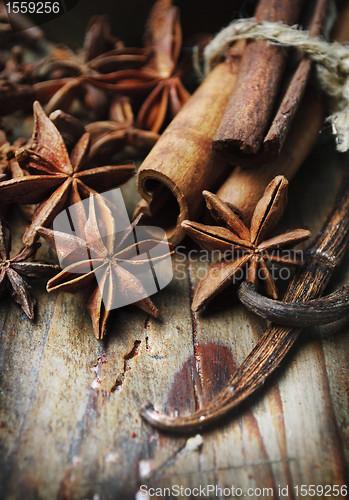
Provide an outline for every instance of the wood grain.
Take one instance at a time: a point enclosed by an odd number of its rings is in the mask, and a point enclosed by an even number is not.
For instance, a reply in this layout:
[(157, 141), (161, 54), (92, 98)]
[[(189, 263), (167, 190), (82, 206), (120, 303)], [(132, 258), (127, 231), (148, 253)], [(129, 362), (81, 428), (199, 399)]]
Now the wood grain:
[[(46, 294), (42, 282), (34, 290), (39, 303), (36, 323), (30, 323), (16, 304), (6, 301), (0, 302), (1, 344), (1, 404), (0, 425), (1, 447), (1, 499), (97, 499), (133, 499), (142, 484), (152, 487), (170, 487), (175, 484), (191, 488), (211, 484), (221, 487), (274, 488), (273, 498), (293, 498), (293, 486), (304, 484), (343, 484), (347, 479), (349, 444), (347, 337), (349, 324), (346, 320), (324, 327), (305, 330), (279, 368), (257, 393), (218, 426), (204, 431), (202, 446), (192, 452), (186, 447), (187, 437), (171, 435), (154, 430), (142, 421), (138, 413), (139, 406), (146, 400), (152, 401), (158, 411), (182, 415), (189, 414), (204, 404), (224, 386), (230, 376), (258, 341), (267, 325), (238, 303), (233, 288), (224, 300), (217, 297), (203, 314), (191, 314), (190, 308), (193, 292), (208, 263), (199, 261), (199, 248), (186, 240), (175, 256), (174, 268), (177, 278), (152, 299), (162, 314), (158, 320), (147, 318), (146, 314), (132, 307), (121, 309), (112, 316), (109, 333), (103, 341), (95, 340), (82, 295)], [(315, 234), (319, 229), (340, 182), (342, 166), (327, 144), (315, 152), (290, 186), (290, 203), (282, 223), (289, 227), (309, 227)], [(17, 214), (10, 219), (15, 232), (14, 251), (19, 249), (24, 223)], [(349, 273), (348, 257), (334, 278), (331, 290), (346, 283)], [(277, 492), (278, 485), (290, 487), (288, 496), (280, 497)], [(47, 248), (40, 255), (53, 257)]]

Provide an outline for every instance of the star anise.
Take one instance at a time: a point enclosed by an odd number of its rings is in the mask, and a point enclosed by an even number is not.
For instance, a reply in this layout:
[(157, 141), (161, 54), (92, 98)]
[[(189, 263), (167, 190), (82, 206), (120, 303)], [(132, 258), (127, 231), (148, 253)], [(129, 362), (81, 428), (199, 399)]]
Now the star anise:
[[(148, 264), (150, 259), (154, 263), (164, 259), (170, 255), (168, 245), (152, 239), (135, 242), (133, 231), (140, 218), (139, 217), (123, 231), (117, 233), (115, 220), (110, 210), (101, 196), (90, 194), (89, 205), (89, 215), (83, 231), (79, 236), (39, 227), (39, 233), (58, 252), (63, 270), (47, 283), (47, 291), (52, 292), (58, 290), (74, 293), (85, 289), (87, 285), (91, 285), (87, 305), (92, 322), (96, 338), (104, 338), (108, 318), (111, 309), (115, 308), (115, 297), (131, 298), (126, 302), (135, 304), (153, 317), (158, 317), (159, 312), (149, 297), (142, 283), (135, 275), (137, 269)], [(154, 245), (161, 245), (161, 250), (156, 257), (146, 258)]]
[[(4, 3), (0, 1), (0, 44), (1, 48), (0, 57), (0, 66), (1, 70), (0, 79), (0, 105), (1, 115), (4, 116), (20, 109), (29, 109), (36, 99), (46, 103), (62, 84), (52, 83), (47, 86), (45, 82), (34, 83), (37, 81), (37, 69), (41, 63), (32, 61), (38, 57), (33, 53), (28, 57), (32, 60), (22, 61), (22, 49), (19, 44), (25, 45), (25, 51), (28, 56), (28, 45), (34, 45), (39, 40), (44, 38), (44, 34), (40, 28), (34, 25), (30, 19), (21, 13), (11, 13), (9, 17)], [(15, 44), (11, 53), (8, 50)]]
[(61, 110), (57, 110), (49, 115), (49, 118), (56, 127), (61, 135), (63, 139), (68, 152), (70, 154), (80, 138), (83, 136), (86, 130), (82, 122), (77, 118)]
[(37, 69), (40, 65), (40, 62), (36, 63), (25, 61), (23, 57), (23, 49), (19, 46), (14, 46), (11, 50), (9, 57), (6, 57), (2, 71), (0, 73), (0, 80), (14, 85), (21, 84), (33, 84), (37, 82)]
[(148, 58), (148, 51), (140, 48), (125, 48), (121, 41), (111, 36), (110, 31), (110, 25), (107, 16), (94, 16), (90, 21), (86, 31), (83, 49), (80, 53), (75, 53), (65, 46), (59, 46), (54, 49), (50, 57), (50, 61), (41, 74), (46, 79), (58, 79), (67, 78), (66, 82), (49, 101), (46, 108), (47, 114), (59, 108), (67, 112), (74, 98), (80, 98), (88, 109), (92, 110), (93, 116), (98, 119), (106, 114), (108, 106), (108, 97), (105, 91), (89, 84), (83, 77), (94, 75), (106, 74), (130, 68), (136, 69), (145, 64)]
[(11, 241), (11, 234), (3, 218), (0, 216), (0, 297), (6, 297), (9, 293), (12, 297), (20, 306), (29, 319), (34, 319), (34, 307), (36, 302), (31, 292), (31, 288), (23, 278), (34, 279), (46, 278), (51, 277), (58, 272), (59, 266), (48, 264), (38, 261), (30, 261), (29, 259), (34, 256), (37, 250), (42, 244), (36, 243), (30, 247), (26, 246), (21, 250), (19, 254), (10, 259)]
[(85, 133), (78, 141), (69, 157), (63, 138), (51, 120), (46, 115), (37, 101), (34, 105), (34, 128), (31, 149), (23, 148), (15, 155), (21, 167), (29, 174), (22, 177), (0, 182), (0, 200), (6, 202), (16, 202), (20, 204), (30, 204), (41, 203), (34, 214), (31, 225), (27, 229), (23, 237), (24, 244), (31, 245), (37, 238), (37, 228), (41, 226), (48, 227), (56, 216), (64, 207), (75, 203), (97, 191), (105, 191), (125, 183), (134, 173), (134, 165), (106, 166), (83, 170), (89, 148), (89, 134)]
[[(15, 158), (15, 152), (26, 143), (26, 139), (18, 139), (11, 145), (7, 138), (7, 133), (13, 134), (13, 132), (4, 121), (0, 125), (0, 182), (8, 179), (15, 176), (20, 175), (21, 170)], [(0, 199), (0, 213), (6, 213), (8, 208), (8, 204), (3, 203)]]
[(23, 175), (20, 171), (20, 168), (17, 161), (15, 157), (16, 153), (26, 144), (27, 140), (22, 138), (17, 139), (11, 144), (7, 139), (6, 135), (0, 130), (0, 174), (4, 174), (7, 178), (11, 177), (15, 177)]
[(121, 92), (127, 94), (140, 94), (152, 90), (144, 102), (138, 114), (137, 123), (137, 128), (159, 132), (163, 126), (168, 110), (173, 118), (190, 96), (180, 80), (181, 72), (178, 62), (182, 41), (181, 29), (178, 8), (172, 5), (172, 0), (157, 0), (151, 10), (147, 23), (145, 38), (145, 45), (152, 53), (149, 63), (141, 69), (120, 71), (106, 75), (88, 77), (88, 81), (101, 88)]
[(110, 114), (111, 120), (105, 121), (94, 122), (87, 125), (86, 130), (91, 134), (91, 146), (87, 161), (93, 163), (101, 161), (107, 161), (114, 154), (126, 146), (131, 146), (148, 150), (152, 148), (159, 138), (159, 133), (139, 129), (134, 126), (134, 118), (132, 109), (129, 98), (125, 96), (117, 96), (113, 101), (110, 107)]
[(161, 80), (146, 100), (140, 109), (137, 121), (137, 127), (159, 132), (165, 120), (168, 108), (172, 118), (176, 115), (186, 101), (189, 99), (190, 95), (181, 82), (180, 77), (180, 71), (177, 64), (182, 42), (181, 28), (178, 8), (172, 5), (172, 0), (158, 0), (154, 5), (151, 11), (148, 22), (145, 36), (147, 45), (153, 49), (154, 55), (151, 60), (150, 65), (158, 74), (161, 78)]
[(207, 191), (203, 192), (208, 209), (218, 223), (222, 223), (226, 227), (209, 226), (189, 221), (183, 221), (182, 225), (190, 237), (196, 241), (202, 248), (208, 251), (217, 251), (224, 255), (218, 262), (211, 264), (206, 277), (201, 280), (195, 294), (191, 310), (196, 311), (202, 308), (231, 283), (239, 270), (248, 268), (247, 280), (251, 282), (256, 286), (259, 279), (264, 283), (267, 295), (277, 299), (277, 289), (273, 278), (267, 266), (267, 261), (276, 262), (288, 266), (293, 266), (301, 263), (300, 259), (289, 251), (284, 255), (281, 250), (289, 249), (310, 237), (310, 232), (303, 229), (296, 229), (265, 240), (266, 234), (276, 225), (286, 208), (288, 183), (285, 177), (277, 176), (270, 183), (265, 190), (264, 194), (254, 210), (250, 230), (246, 227), (235, 213), (221, 200), (215, 195)]

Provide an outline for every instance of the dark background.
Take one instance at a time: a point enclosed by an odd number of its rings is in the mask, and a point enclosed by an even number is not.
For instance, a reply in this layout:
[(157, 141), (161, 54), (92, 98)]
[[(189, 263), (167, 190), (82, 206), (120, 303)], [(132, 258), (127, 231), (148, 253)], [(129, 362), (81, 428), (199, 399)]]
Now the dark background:
[[(96, 14), (108, 14), (112, 25), (112, 34), (122, 39), (126, 46), (141, 46), (144, 27), (149, 11), (155, 0), (79, 0), (79, 4), (66, 14), (41, 26), (51, 40), (66, 43), (74, 47), (82, 47), (86, 24), (90, 17)], [(251, 15), (255, 1), (251, 0), (178, 0), (173, 3), (180, 8), (183, 39), (187, 38), (194, 34), (201, 32), (216, 33), (233, 19), (237, 17)]]

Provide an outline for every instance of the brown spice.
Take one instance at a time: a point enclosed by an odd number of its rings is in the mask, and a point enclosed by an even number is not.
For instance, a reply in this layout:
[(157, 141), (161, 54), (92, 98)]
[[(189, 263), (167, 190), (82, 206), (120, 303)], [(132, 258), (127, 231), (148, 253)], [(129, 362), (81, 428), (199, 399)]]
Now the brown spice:
[[(191, 415), (178, 418), (162, 415), (156, 412), (150, 403), (145, 404), (141, 409), (141, 415), (148, 423), (164, 430), (178, 432), (193, 432), (220, 419), (259, 388), (265, 380), (278, 366), (298, 337), (303, 328), (299, 327), (284, 327), (271, 324), (253, 350), (236, 371), (228, 382), (227, 387), (214, 397), (207, 406)], [(317, 237), (307, 251), (304, 265), (295, 276), (289, 286), (284, 298), (285, 302), (305, 302), (321, 296), (334, 270), (339, 264), (348, 247), (349, 239), (349, 176), (347, 175), (342, 183), (333, 207)]]
[[(214, 154), (211, 147), (211, 142), (216, 129), (222, 117), (231, 92), (234, 87), (238, 62), (238, 54), (232, 63), (222, 63), (216, 67), (199, 87), (190, 99), (167, 128), (141, 166), (138, 173), (137, 188), (143, 199), (137, 206), (134, 217), (141, 213), (146, 215), (145, 221), (161, 227), (166, 230), (168, 239), (174, 246), (183, 239), (185, 232), (180, 223), (186, 219), (197, 220), (204, 208), (204, 200), (202, 194), (203, 189), (214, 190), (214, 186), (219, 186), (230, 171), (229, 165)], [(240, 46), (242, 51), (244, 42)]]
[(146, 44), (154, 53), (150, 63), (151, 67), (161, 78), (161, 80), (146, 100), (140, 109), (137, 121), (138, 128), (159, 132), (165, 120), (168, 108), (173, 119), (184, 104), (189, 98), (189, 94), (182, 84), (179, 76), (180, 72), (177, 67), (177, 63), (181, 47), (182, 40), (181, 29), (179, 18), (179, 8), (172, 6), (172, 0), (158, 0), (154, 5), (150, 13), (145, 34)]
[(114, 120), (106, 121), (94, 122), (87, 125), (86, 129), (91, 138), (91, 145), (87, 161), (89, 163), (95, 163), (109, 161), (110, 157), (127, 145), (143, 149), (150, 151), (160, 137), (156, 132), (138, 129), (134, 125), (134, 119), (129, 97), (123, 96), (116, 96), (113, 100), (110, 110), (110, 114), (114, 117)]
[(86, 31), (83, 50), (77, 55), (67, 47), (61, 46), (56, 47), (50, 57), (50, 61), (44, 69), (43, 75), (47, 79), (58, 79), (67, 78), (66, 82), (51, 98), (47, 105), (46, 110), (48, 114), (57, 109), (68, 111), (72, 102), (76, 98), (81, 98), (86, 108), (90, 110), (95, 119), (105, 118), (108, 108), (108, 97), (105, 91), (92, 86), (84, 80), (83, 76), (90, 75), (97, 75), (107, 73), (112, 73), (119, 70), (131, 68), (138, 68), (146, 63), (148, 58), (147, 51), (143, 49), (124, 48), (121, 41), (111, 36), (110, 31), (110, 24), (107, 16), (95, 16), (90, 20)]
[[(116, 235), (116, 224), (113, 216), (102, 197), (91, 193), (89, 201), (89, 216), (83, 228), (80, 232), (80, 237), (44, 228), (38, 228), (38, 232), (59, 254), (63, 269), (60, 273), (48, 282), (47, 289), (50, 293), (58, 290), (75, 293), (91, 285), (87, 305), (96, 338), (101, 339), (105, 334), (110, 311), (113, 307), (113, 300), (117, 294), (130, 296), (135, 304), (153, 317), (158, 317), (159, 312), (147, 294), (142, 284), (131, 271), (149, 261), (140, 260), (139, 255), (149, 252), (155, 244), (162, 244), (154, 240), (149, 240), (135, 243), (133, 235), (133, 229), (139, 221), (140, 217), (121, 234)], [(158, 261), (168, 257), (168, 245), (164, 243), (164, 252), (158, 257), (152, 258), (152, 262)], [(107, 241), (101, 237), (101, 227), (108, 229)], [(98, 276), (98, 284), (95, 277)]]
[(61, 135), (50, 119), (46, 115), (37, 101), (34, 105), (34, 128), (31, 149), (23, 148), (16, 153), (16, 158), (22, 168), (30, 174), (6, 181), (0, 182), (0, 195), (2, 200), (6, 202), (16, 202), (20, 204), (31, 204), (40, 203), (33, 217), (31, 225), (27, 229), (23, 237), (24, 243), (30, 245), (37, 239), (37, 228), (41, 226), (48, 227), (59, 212), (65, 207), (80, 201), (82, 197), (88, 197), (91, 192), (102, 191), (121, 185), (133, 175), (134, 165), (112, 166), (99, 167), (92, 169), (82, 170), (85, 163), (89, 147), (89, 134), (85, 133), (79, 140), (69, 157), (65, 144)]
[(22, 176), (23, 174), (20, 170), (18, 163), (15, 157), (16, 153), (27, 143), (26, 139), (19, 138), (15, 140), (12, 145), (7, 139), (5, 135), (0, 142), (0, 173), (5, 174), (7, 178)]
[[(225, 114), (213, 140), (213, 147), (219, 154), (232, 163), (244, 167), (259, 166), (269, 162), (278, 156), (283, 144), (292, 121), (303, 95), (310, 75), (311, 62), (305, 55), (298, 63), (292, 77), (287, 85), (281, 102), (271, 123), (272, 116), (277, 96), (281, 88), (281, 79), (287, 58), (285, 51), (281, 48), (263, 41), (255, 41), (249, 43), (242, 59), (236, 85), (233, 91)], [(256, 18), (269, 21), (282, 21), (287, 24), (293, 24), (297, 21), (301, 6), (303, 2), (287, 2), (261, 0), (256, 11)], [(311, 11), (310, 22), (306, 24), (305, 28), (310, 30), (311, 37), (319, 35), (326, 15), (328, 0), (314, 0), (307, 8)]]
[(283, 256), (281, 249), (285, 248), (289, 249), (310, 237), (310, 232), (302, 229), (297, 229), (269, 239), (265, 241), (265, 236), (278, 222), (286, 207), (288, 181), (282, 176), (277, 176), (267, 187), (263, 196), (257, 205), (253, 214), (250, 231), (246, 228), (236, 214), (230, 210), (228, 206), (216, 196), (206, 191), (203, 192), (209, 210), (218, 223), (225, 227), (209, 226), (185, 220), (182, 224), (188, 235), (204, 249), (208, 251), (219, 251), (224, 257), (209, 267), (207, 274), (200, 282), (195, 294), (192, 305), (192, 310), (197, 311), (201, 309), (230, 284), (238, 271), (246, 267), (248, 268), (247, 279), (256, 286), (259, 278), (263, 281), (267, 294), (275, 299), (277, 298), (277, 291), (276, 286), (266, 264), (267, 261), (281, 262), (285, 265), (293, 266), (302, 263), (295, 257)]
[(347, 285), (327, 296), (305, 302), (288, 302), (273, 300), (263, 296), (256, 292), (255, 288), (252, 283), (243, 282), (239, 288), (238, 292), (238, 296), (242, 303), (250, 310), (256, 314), (278, 325), (293, 326), (302, 327), (327, 324), (343, 318), (349, 313), (349, 302), (348, 298), (349, 292), (349, 286)]
[(249, 224), (255, 207), (268, 183), (277, 175), (283, 175), (290, 181), (311, 151), (318, 137), (319, 132), (322, 128), (325, 115), (325, 104), (311, 87), (305, 95), (293, 121), (280, 155), (273, 161), (256, 169), (248, 169), (237, 166), (216, 193), (225, 203), (241, 217), (245, 224)]
[[(222, 199), (248, 224), (251, 218), (255, 205), (261, 196), (266, 186), (275, 175), (283, 174), (290, 181), (311, 150), (323, 125), (325, 114), (325, 103), (311, 86), (304, 96), (293, 121), (280, 154), (277, 159), (257, 169), (245, 169), (238, 167), (232, 172), (230, 176), (216, 193)], [(332, 31), (330, 38), (343, 42), (349, 38), (349, 14), (345, 15), (348, 9), (344, 6)]]
[(34, 255), (41, 244), (37, 243), (30, 247), (26, 246), (14, 257), (10, 259), (11, 241), (11, 234), (3, 218), (0, 216), (0, 297), (7, 297), (9, 292), (12, 297), (20, 306), (29, 319), (34, 319), (34, 307), (36, 303), (35, 299), (32, 294), (31, 289), (27, 282), (24, 278), (31, 279), (38, 279), (51, 277), (58, 272), (59, 266), (48, 264), (42, 262), (30, 260)]
[(162, 128), (168, 113), (174, 117), (188, 99), (190, 95), (181, 82), (181, 69), (177, 63), (181, 47), (182, 39), (178, 8), (172, 5), (172, 0), (157, 0), (151, 9), (147, 23), (145, 38), (146, 47), (153, 54), (148, 64), (139, 70), (129, 70), (119, 71), (106, 75), (85, 77), (86, 81), (101, 89), (115, 91), (128, 94), (144, 95), (151, 91), (141, 107), (137, 120), (137, 128), (149, 130), (158, 133)]
[(84, 125), (80, 120), (73, 116), (61, 110), (56, 110), (48, 116), (52, 122), (56, 127), (63, 139), (67, 149), (70, 154), (73, 148), (86, 131)]

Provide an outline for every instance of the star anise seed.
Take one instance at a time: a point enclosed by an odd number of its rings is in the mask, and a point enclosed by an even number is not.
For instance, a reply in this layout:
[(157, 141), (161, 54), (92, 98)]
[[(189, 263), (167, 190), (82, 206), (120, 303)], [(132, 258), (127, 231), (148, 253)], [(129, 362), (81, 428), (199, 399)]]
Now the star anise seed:
[(95, 16), (90, 20), (86, 31), (83, 50), (78, 55), (65, 46), (57, 46), (50, 57), (50, 61), (46, 68), (43, 76), (47, 79), (60, 79), (67, 78), (67, 82), (53, 96), (48, 103), (46, 109), (48, 114), (57, 109), (68, 111), (72, 101), (76, 98), (80, 98), (87, 108), (91, 110), (95, 119), (102, 119), (108, 110), (108, 97), (105, 91), (89, 84), (84, 77), (112, 73), (122, 70), (137, 69), (148, 61), (148, 51), (140, 48), (125, 48), (121, 41), (111, 36), (110, 31), (110, 24), (107, 16)]
[[(89, 215), (81, 237), (40, 227), (38, 232), (58, 252), (63, 270), (47, 283), (47, 291), (52, 292), (58, 290), (74, 293), (85, 289), (87, 285), (91, 285), (87, 306), (91, 318), (95, 337), (101, 339), (105, 335), (108, 317), (116, 296), (131, 297), (130, 303), (135, 304), (153, 317), (158, 317), (159, 312), (147, 294), (141, 282), (135, 275), (135, 270), (141, 266), (149, 264), (149, 259), (144, 260), (144, 254), (149, 255), (149, 251), (156, 245), (163, 245), (163, 252), (158, 256), (151, 259), (153, 263), (157, 262), (169, 256), (168, 245), (151, 239), (135, 243), (133, 230), (139, 221), (139, 216), (125, 231), (116, 234), (114, 217), (101, 196), (90, 194), (89, 205)], [(100, 228), (108, 228), (108, 237), (102, 237)]]
[(81, 137), (83, 136), (86, 130), (82, 122), (77, 118), (61, 110), (56, 110), (49, 115), (49, 119), (51, 120), (58, 130), (62, 137), (67, 148), (68, 153), (70, 154), (73, 148)]
[[(34, 120), (33, 143), (30, 149), (22, 149), (16, 155), (19, 165), (30, 174), (6, 181), (0, 182), (0, 200), (6, 202), (16, 202), (20, 204), (30, 204), (41, 203), (34, 214), (31, 224), (24, 233), (23, 242), (27, 245), (31, 245), (37, 238), (37, 228), (40, 226), (49, 227), (56, 215), (67, 206), (71, 205), (97, 191), (105, 191), (125, 183), (134, 173), (134, 165), (106, 166), (83, 170), (89, 148), (89, 134), (85, 133), (78, 141), (69, 157), (63, 138), (53, 123), (44, 113), (39, 103), (34, 102)], [(81, 223), (85, 222), (82, 217)]]
[(134, 94), (143, 95), (151, 91), (141, 107), (137, 120), (137, 128), (158, 132), (162, 129), (164, 123), (169, 110), (172, 118), (176, 115), (183, 105), (189, 99), (190, 95), (183, 85), (180, 78), (182, 71), (178, 62), (182, 41), (181, 29), (178, 8), (172, 5), (172, 0), (157, 0), (151, 10), (148, 18), (145, 36), (145, 46), (152, 54), (148, 64), (140, 69), (119, 71), (105, 75), (84, 77), (87, 81), (101, 89), (116, 91), (129, 95)]
[(86, 130), (90, 133), (91, 139), (91, 146), (87, 161), (89, 163), (95, 163), (101, 161), (108, 161), (112, 155), (119, 151), (126, 146), (131, 146), (148, 150), (152, 148), (160, 136), (155, 132), (139, 129), (134, 126), (134, 119), (132, 109), (129, 98), (125, 96), (117, 96), (113, 101), (110, 110), (112, 120), (95, 122), (91, 123), (86, 126)]
[(277, 298), (277, 288), (267, 265), (269, 261), (281, 263), (287, 266), (293, 266), (301, 264), (300, 259), (289, 251), (283, 256), (282, 250), (289, 249), (310, 237), (310, 232), (303, 229), (296, 229), (266, 240), (265, 236), (278, 222), (286, 207), (288, 182), (284, 176), (277, 176), (270, 182), (256, 207), (252, 218), (250, 230), (246, 227), (235, 213), (220, 199), (215, 195), (207, 191), (203, 192), (207, 206), (215, 220), (226, 227), (209, 226), (189, 221), (183, 221), (182, 225), (189, 236), (207, 251), (218, 251), (225, 256), (210, 266), (206, 277), (201, 280), (195, 294), (192, 306), (193, 311), (200, 310), (231, 283), (238, 270), (248, 267), (247, 280), (257, 286), (258, 279), (263, 282), (267, 295), (275, 299)]
[(9, 292), (12, 297), (20, 306), (29, 319), (34, 319), (34, 307), (36, 303), (35, 299), (32, 294), (30, 286), (24, 278), (31, 279), (38, 279), (51, 277), (59, 271), (59, 266), (48, 264), (38, 261), (33, 261), (29, 260), (36, 252), (41, 245), (40, 243), (36, 243), (30, 247), (26, 246), (21, 250), (19, 254), (10, 259), (11, 241), (11, 234), (3, 218), (0, 216), (0, 297), (6, 297)]

